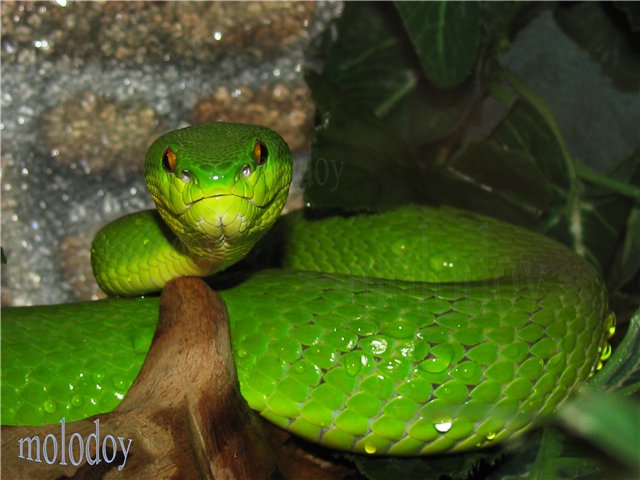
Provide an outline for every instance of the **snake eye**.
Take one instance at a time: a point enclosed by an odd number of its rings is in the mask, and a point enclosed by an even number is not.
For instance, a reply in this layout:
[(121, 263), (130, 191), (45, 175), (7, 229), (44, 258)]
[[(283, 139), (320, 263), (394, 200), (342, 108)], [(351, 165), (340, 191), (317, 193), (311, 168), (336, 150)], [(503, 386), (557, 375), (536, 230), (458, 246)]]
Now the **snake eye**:
[(267, 147), (265, 143), (258, 139), (254, 147), (253, 153), (255, 161), (257, 166), (261, 166), (267, 161), (269, 152)]
[(175, 173), (176, 169), (177, 161), (177, 157), (170, 147), (167, 147), (163, 153), (162, 158), (162, 165), (165, 170), (170, 173)]

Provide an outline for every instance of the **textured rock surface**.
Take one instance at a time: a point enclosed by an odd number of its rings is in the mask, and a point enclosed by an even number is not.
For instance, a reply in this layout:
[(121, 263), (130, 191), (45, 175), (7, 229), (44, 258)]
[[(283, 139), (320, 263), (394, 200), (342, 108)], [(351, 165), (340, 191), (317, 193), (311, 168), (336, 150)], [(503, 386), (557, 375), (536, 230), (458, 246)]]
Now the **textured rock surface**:
[(282, 132), (293, 145), (296, 164), (291, 205), (301, 205), (299, 184), (306, 162), (310, 138), (311, 103), (302, 76), (305, 48), (341, 10), (341, 4), (294, 2), (58, 2), (2, 2), (2, 125), (2, 244), (9, 263), (2, 268), (2, 303), (17, 305), (57, 303), (77, 299), (97, 298), (95, 285), (77, 285), (93, 280), (87, 256), (73, 249), (84, 247), (102, 225), (124, 214), (152, 206), (139, 172), (148, 143), (159, 133), (202, 121), (221, 119), (269, 124)]

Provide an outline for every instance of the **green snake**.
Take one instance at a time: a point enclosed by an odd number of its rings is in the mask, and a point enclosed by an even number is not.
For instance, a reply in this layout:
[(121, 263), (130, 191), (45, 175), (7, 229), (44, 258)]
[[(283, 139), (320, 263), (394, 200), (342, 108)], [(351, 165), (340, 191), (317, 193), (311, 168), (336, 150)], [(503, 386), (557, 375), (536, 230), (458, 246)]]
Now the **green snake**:
[(4, 309), (2, 328), (2, 415), (4, 424), (34, 425), (76, 420), (115, 408), (137, 375), (150, 344), (158, 316), (158, 298), (134, 296), (161, 289), (171, 278), (187, 275), (207, 276), (240, 261), (276, 221), (280, 244), (268, 253), (279, 256), (282, 268), (248, 273), (220, 292), (228, 308), (233, 349), (241, 392), (251, 408), (273, 423), (299, 436), (332, 448), (369, 454), (418, 455), (483, 448), (525, 431), (558, 408), (599, 367), (609, 351), (607, 340), (614, 330), (614, 316), (608, 310), (606, 290), (596, 270), (569, 249), (534, 232), (463, 210), (410, 205), (376, 214), (320, 216), (301, 211), (280, 217), (292, 177), (291, 154), (282, 137), (265, 127), (212, 122), (165, 133), (150, 146), (145, 160), (145, 180), (158, 209), (125, 216), (102, 229), (93, 240), (92, 259), (96, 279), (104, 291), (119, 298), (63, 305)]

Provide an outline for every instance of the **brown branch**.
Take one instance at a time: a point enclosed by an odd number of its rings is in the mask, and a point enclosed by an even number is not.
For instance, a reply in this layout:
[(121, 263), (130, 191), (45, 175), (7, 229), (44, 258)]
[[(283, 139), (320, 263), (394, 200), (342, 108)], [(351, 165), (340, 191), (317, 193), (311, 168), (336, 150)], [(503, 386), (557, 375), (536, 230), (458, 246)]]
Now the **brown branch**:
[[(61, 423), (39, 427), (3, 427), (1, 445), (3, 478), (40, 478), (47, 479), (70, 478), (104, 478), (257, 479), (268, 478), (275, 468), (275, 457), (263, 431), (262, 423), (248, 407), (239, 392), (230, 345), (227, 314), (223, 301), (200, 280), (195, 278), (181, 278), (168, 284), (162, 293), (159, 322), (151, 348), (140, 372), (120, 406), (115, 411), (65, 425), (66, 465), (61, 465)], [(58, 456), (52, 464), (47, 464), (40, 449), (40, 462), (20, 458), (20, 439), (37, 435), (42, 443), (50, 433), (57, 438)], [(77, 432), (86, 443), (95, 432), (99, 421), (101, 447), (97, 452), (95, 441), (89, 441), (89, 458), (85, 454), (77, 467), (71, 464), (67, 447), (72, 435)], [(49, 459), (54, 456), (51, 438), (48, 445)], [(88, 460), (96, 459), (98, 454), (103, 460), (93, 466)], [(22, 456), (27, 457), (27, 445), (24, 441)], [(130, 438), (131, 442), (125, 459), (124, 451)], [(76, 437), (75, 455), (80, 456)], [(109, 434), (114, 440), (112, 444), (106, 438)]]

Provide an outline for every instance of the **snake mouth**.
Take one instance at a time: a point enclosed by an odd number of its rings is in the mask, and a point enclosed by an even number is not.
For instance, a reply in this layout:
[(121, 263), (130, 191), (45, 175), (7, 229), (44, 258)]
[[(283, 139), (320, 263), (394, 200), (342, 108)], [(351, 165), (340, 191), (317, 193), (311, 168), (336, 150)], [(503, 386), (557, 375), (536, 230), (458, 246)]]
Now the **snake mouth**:
[(264, 210), (269, 208), (280, 195), (289, 186), (285, 186), (277, 191), (275, 195), (263, 204), (259, 204), (254, 201), (253, 197), (236, 195), (232, 193), (227, 193), (204, 196), (185, 204), (185, 208), (181, 211), (175, 214), (176, 218), (182, 217), (193, 206), (200, 202), (216, 198), (231, 197), (236, 197), (237, 199), (245, 201), (257, 209)]
[(245, 199), (245, 197), (241, 197), (230, 193), (228, 194), (219, 194), (207, 196), (204, 196), (193, 201), (185, 204), (185, 206), (183, 210), (174, 215), (179, 218), (188, 212), (190, 208), (200, 202), (210, 199), (226, 197), (235, 196), (241, 199)]

